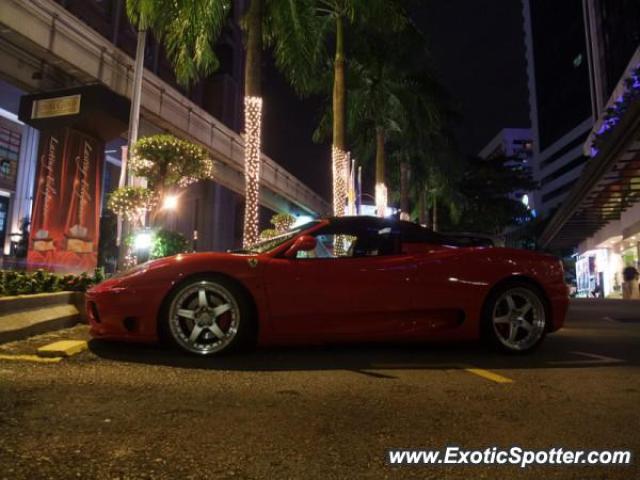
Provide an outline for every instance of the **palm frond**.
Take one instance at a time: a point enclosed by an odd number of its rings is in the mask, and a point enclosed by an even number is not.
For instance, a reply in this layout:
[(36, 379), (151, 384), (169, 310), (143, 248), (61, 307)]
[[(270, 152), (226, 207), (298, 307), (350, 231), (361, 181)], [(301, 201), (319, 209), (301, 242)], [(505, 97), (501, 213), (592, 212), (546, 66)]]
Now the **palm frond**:
[(331, 18), (317, 15), (315, 0), (269, 0), (266, 4), (267, 9), (263, 31), (265, 45), (273, 48), (273, 53), (277, 68), (282, 72), (299, 95), (304, 96), (317, 91), (320, 87), (317, 73), (326, 62), (327, 54), (324, 41), (331, 26)]
[(209, 75), (219, 67), (219, 62), (215, 54), (214, 46), (224, 26), (231, 7), (230, 0), (127, 0), (127, 14), (133, 23), (140, 29), (150, 29), (166, 49), (167, 55), (173, 66), (178, 82), (185, 86), (199, 78)]

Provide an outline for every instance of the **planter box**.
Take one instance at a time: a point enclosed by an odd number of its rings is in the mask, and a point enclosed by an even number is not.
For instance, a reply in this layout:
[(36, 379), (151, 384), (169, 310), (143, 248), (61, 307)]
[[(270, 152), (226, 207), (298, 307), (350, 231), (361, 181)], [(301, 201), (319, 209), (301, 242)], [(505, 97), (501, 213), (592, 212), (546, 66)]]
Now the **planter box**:
[(80, 292), (58, 292), (48, 293), (0, 297), (0, 343), (17, 340), (42, 333), (72, 326), (87, 319), (84, 309), (84, 294)]

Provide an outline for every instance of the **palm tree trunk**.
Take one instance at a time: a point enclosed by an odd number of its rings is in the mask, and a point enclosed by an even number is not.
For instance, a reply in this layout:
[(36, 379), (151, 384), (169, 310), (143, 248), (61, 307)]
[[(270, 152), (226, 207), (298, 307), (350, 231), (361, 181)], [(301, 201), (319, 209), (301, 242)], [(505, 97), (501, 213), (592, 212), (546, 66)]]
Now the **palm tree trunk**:
[(387, 202), (387, 194), (385, 182), (385, 131), (383, 127), (376, 127), (376, 147), (375, 170), (375, 179), (376, 197), (377, 215), (381, 217), (385, 217)]
[(401, 213), (400, 218), (403, 220), (410, 220), (409, 203), (409, 193), (408, 189), (409, 185), (409, 176), (410, 172), (408, 163), (404, 161), (401, 161), (400, 166), (400, 207)]
[(433, 216), (432, 227), (433, 231), (437, 232), (438, 230), (438, 226), (437, 205), (437, 196), (434, 192), (433, 201)]
[(335, 147), (346, 151), (346, 131), (345, 122), (346, 100), (345, 60), (344, 27), (344, 20), (342, 16), (337, 16), (336, 21), (336, 45), (334, 69), (333, 104), (333, 143)]
[[(132, 92), (129, 121), (127, 154), (122, 159), (121, 170), (119, 180), (119, 189), (128, 186), (130, 182), (129, 167), (129, 158), (132, 153), (134, 145), (138, 139), (140, 109), (142, 84), (144, 72), (144, 61), (146, 41), (146, 30), (142, 29), (138, 31), (136, 53), (134, 68), (134, 75), (132, 85)], [(131, 226), (124, 217), (118, 217), (117, 224), (116, 243), (118, 247), (117, 270), (123, 270), (127, 266), (126, 261), (129, 251), (125, 241), (131, 230)]]
[(262, 28), (263, 0), (251, 0), (246, 16), (246, 45), (245, 74), (245, 180), (245, 208), (243, 238), (243, 244), (245, 248), (256, 242), (259, 238), (258, 233), (259, 187), (261, 156), (261, 133), (262, 111), (261, 76)]
[(383, 127), (376, 127), (376, 148), (375, 171), (375, 178), (376, 184), (385, 184), (385, 131)]
[(429, 219), (427, 203), (427, 189), (425, 185), (419, 192), (419, 196), (418, 200), (419, 206), (419, 223), (428, 227)]
[(333, 203), (334, 215), (341, 217), (344, 213), (344, 204), (346, 196), (346, 175), (348, 163), (348, 156), (346, 142), (346, 90), (345, 67), (344, 24), (343, 15), (337, 15), (336, 20), (336, 45), (334, 67), (333, 101), (332, 105), (333, 113), (333, 141), (332, 156), (333, 178)]

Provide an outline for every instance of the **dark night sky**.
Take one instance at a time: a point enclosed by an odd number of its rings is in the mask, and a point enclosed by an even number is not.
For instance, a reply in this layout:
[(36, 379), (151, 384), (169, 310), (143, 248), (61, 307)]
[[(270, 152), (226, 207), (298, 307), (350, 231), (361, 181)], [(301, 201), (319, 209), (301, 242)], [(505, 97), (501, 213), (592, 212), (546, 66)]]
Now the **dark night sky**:
[[(429, 39), (429, 47), (441, 80), (449, 92), (462, 117), (456, 131), (461, 152), (475, 154), (503, 127), (525, 127), (529, 125), (522, 11), (521, 2), (516, 0), (421, 0), (421, 6), (413, 14), (413, 18)], [(264, 151), (325, 198), (330, 198), (331, 171), (330, 164), (330, 145), (315, 145), (311, 139), (324, 100), (319, 97), (300, 101), (272, 65), (267, 65), (264, 76), (265, 118), (263, 136)]]

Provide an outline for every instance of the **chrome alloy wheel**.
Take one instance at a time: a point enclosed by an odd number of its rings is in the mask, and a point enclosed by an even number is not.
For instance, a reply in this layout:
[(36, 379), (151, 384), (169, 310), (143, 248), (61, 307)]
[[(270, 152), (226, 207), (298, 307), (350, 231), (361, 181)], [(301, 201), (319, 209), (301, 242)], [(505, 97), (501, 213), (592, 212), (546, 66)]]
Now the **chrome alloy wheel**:
[(514, 351), (522, 351), (533, 347), (543, 336), (546, 324), (546, 312), (541, 300), (533, 291), (523, 287), (517, 287), (505, 291), (498, 299), (494, 305), (492, 316), (492, 325), (498, 340), (507, 348)]
[(234, 297), (228, 290), (218, 283), (202, 280), (187, 286), (179, 292), (172, 302), (169, 311), (169, 325), (173, 338), (185, 349), (191, 352), (204, 355), (215, 353), (225, 349), (234, 339), (238, 331), (240, 316), (240, 309)]

